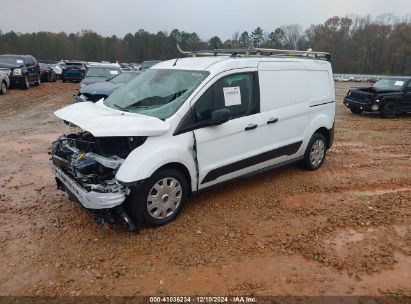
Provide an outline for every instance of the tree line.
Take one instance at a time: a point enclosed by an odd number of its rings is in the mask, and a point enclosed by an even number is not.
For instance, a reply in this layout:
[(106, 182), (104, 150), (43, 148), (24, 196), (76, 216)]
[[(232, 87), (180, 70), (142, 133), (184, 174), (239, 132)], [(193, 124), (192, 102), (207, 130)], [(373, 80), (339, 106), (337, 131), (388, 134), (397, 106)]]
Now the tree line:
[(298, 24), (285, 25), (268, 32), (259, 27), (249, 32), (235, 32), (230, 39), (223, 40), (216, 35), (207, 41), (202, 40), (196, 32), (191, 33), (174, 29), (169, 33), (162, 31), (155, 34), (141, 29), (133, 34), (129, 33), (122, 37), (112, 36), (106, 37), (89, 30), (67, 34), (63, 32), (59, 33), (43, 32), (32, 33), (0, 32), (0, 54), (5, 53), (31, 54), (40, 59), (49, 60), (72, 59), (90, 61), (99, 61), (140, 62), (144, 60), (156, 59), (165, 60), (179, 56), (176, 46), (177, 42), (183, 49), (190, 50), (225, 48), (241, 48), (258, 47), (282, 49), (290, 49), (327, 51), (332, 54), (334, 71), (339, 73), (386, 74), (411, 74), (411, 20), (407, 18), (399, 18), (389, 13), (375, 18), (369, 16), (363, 17), (332, 17), (322, 24), (312, 25), (305, 30)]

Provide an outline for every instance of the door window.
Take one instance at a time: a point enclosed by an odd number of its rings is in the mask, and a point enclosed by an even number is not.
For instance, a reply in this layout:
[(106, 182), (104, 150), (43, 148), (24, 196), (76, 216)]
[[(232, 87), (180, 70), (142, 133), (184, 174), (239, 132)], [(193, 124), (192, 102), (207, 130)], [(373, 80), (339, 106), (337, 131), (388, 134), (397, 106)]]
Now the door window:
[(27, 65), (31, 67), (31, 66), (35, 65), (34, 64), (33, 60), (29, 57), (27, 57), (27, 60), (28, 64)]
[(219, 80), (202, 95), (196, 103), (194, 107), (195, 118), (197, 123), (202, 122), (211, 121), (211, 116), (213, 111), (225, 108), (229, 109), (231, 113), (231, 119), (235, 119), (241, 117), (256, 113), (259, 111), (258, 106), (258, 82), (254, 73), (241, 73), (227, 76)]

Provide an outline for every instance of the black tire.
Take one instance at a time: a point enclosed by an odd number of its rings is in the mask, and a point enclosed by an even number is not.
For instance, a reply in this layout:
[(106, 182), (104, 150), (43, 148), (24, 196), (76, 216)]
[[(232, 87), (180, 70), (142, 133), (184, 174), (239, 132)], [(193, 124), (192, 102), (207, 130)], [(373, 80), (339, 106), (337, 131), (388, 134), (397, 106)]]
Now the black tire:
[(383, 118), (395, 118), (398, 112), (398, 107), (397, 102), (393, 101), (386, 101), (380, 110), (380, 116)]
[(358, 114), (358, 115), (362, 114), (363, 111), (358, 109), (350, 108), (351, 112), (354, 114)]
[[(307, 170), (314, 171), (319, 169), (322, 165), (325, 159), (326, 152), (327, 148), (327, 143), (325, 137), (319, 133), (315, 133), (310, 140), (308, 145), (304, 154), (304, 158), (302, 161), (302, 166)], [(321, 146), (317, 146), (318, 143), (321, 143), (322, 147), (322, 153), (321, 150)], [(317, 154), (317, 148), (319, 149)], [(323, 156), (320, 158), (320, 154)]]
[[(153, 226), (159, 226), (164, 225), (174, 220), (181, 211), (184, 205), (188, 195), (188, 184), (186, 179), (183, 174), (176, 170), (172, 169), (166, 169), (153, 174), (153, 176), (147, 179), (141, 186), (133, 188), (125, 204), (125, 207), (132, 219), (139, 223), (143, 222), (148, 225)], [(169, 215), (163, 213), (171, 209), (159, 211), (165, 218), (155, 218), (149, 210), (149, 204), (152, 204), (151, 212), (156, 209), (157, 203), (161, 207), (166, 206), (161, 204), (167, 204), (167, 202), (173, 204), (173, 198), (168, 202), (168, 195), (166, 200), (165, 195), (160, 199), (161, 203), (160, 203), (149, 202), (149, 195), (157, 190), (152, 187), (166, 179), (170, 179), (168, 181), (177, 180), (181, 187), (181, 191), (178, 196), (180, 199), (177, 208)], [(161, 194), (157, 191), (157, 195)]]
[(0, 94), (4, 94), (3, 95), (7, 93), (7, 85), (5, 81), (2, 81), (0, 85)]
[(62, 79), (63, 83), (66, 83), (66, 79)]
[(28, 75), (25, 75), (24, 80), (24, 82), (22, 84), (22, 88), (26, 90), (30, 88), (30, 83)]

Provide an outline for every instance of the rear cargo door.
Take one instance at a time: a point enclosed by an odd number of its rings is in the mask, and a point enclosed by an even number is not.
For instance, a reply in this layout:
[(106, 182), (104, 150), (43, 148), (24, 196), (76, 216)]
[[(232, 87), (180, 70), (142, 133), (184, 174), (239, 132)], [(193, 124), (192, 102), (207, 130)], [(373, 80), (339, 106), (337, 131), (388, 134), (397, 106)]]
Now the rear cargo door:
[(302, 155), (300, 148), (302, 145), (305, 133), (309, 127), (309, 105), (307, 97), (307, 89), (306, 72), (301, 62), (260, 62), (258, 69), (260, 88), (261, 118), (262, 122), (261, 131), (261, 145), (265, 153), (270, 153), (273, 157), (264, 165), (267, 166), (278, 164)]

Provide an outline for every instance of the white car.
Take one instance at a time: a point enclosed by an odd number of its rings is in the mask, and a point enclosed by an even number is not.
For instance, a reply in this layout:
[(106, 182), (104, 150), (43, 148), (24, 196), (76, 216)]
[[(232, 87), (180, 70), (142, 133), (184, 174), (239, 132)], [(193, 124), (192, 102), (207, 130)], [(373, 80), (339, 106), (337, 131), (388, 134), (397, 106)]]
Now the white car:
[(295, 57), (256, 56), (219, 56), (184, 58), (162, 62), (137, 77), (103, 101), (78, 103), (56, 111), (55, 115), (63, 120), (79, 127), (85, 131), (62, 136), (53, 143), (51, 166), (59, 187), (67, 192), (85, 207), (91, 209), (104, 209), (120, 215), (133, 229), (133, 223), (144, 222), (153, 225), (166, 224), (175, 218), (190, 195), (196, 191), (239, 177), (299, 161), (309, 170), (315, 170), (320, 168), (333, 141), (335, 110), (335, 92), (331, 64), (325, 60)]

